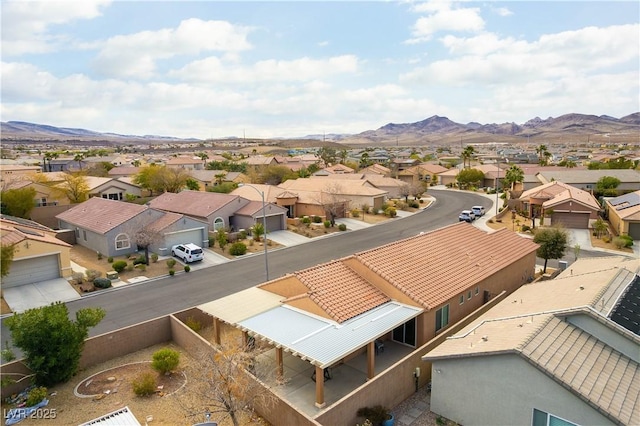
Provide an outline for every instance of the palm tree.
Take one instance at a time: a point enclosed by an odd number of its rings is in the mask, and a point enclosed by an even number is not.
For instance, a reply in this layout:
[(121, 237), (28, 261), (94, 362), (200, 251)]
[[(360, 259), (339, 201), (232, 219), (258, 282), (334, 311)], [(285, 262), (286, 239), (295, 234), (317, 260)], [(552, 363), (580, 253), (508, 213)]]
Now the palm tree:
[(84, 157), (84, 154), (80, 153), (79, 153), (74, 156), (74, 161), (77, 161), (79, 166), (79, 169), (82, 170), (82, 161)]
[(513, 189), (514, 184), (518, 182), (522, 182), (524, 179), (524, 174), (523, 169), (516, 165), (512, 165), (506, 172), (505, 175), (504, 182), (510, 185), (511, 189)]
[(470, 167), (471, 163), (471, 159), (475, 151), (474, 147), (470, 145), (467, 145), (462, 152), (461, 157), (462, 155), (463, 161), (463, 168), (467, 166), (466, 165), (467, 159)]
[(543, 144), (540, 144), (536, 149), (536, 153), (538, 154), (539, 160), (539, 164), (542, 165), (546, 165), (548, 164), (548, 160), (551, 156), (551, 154), (548, 150), (547, 146)]

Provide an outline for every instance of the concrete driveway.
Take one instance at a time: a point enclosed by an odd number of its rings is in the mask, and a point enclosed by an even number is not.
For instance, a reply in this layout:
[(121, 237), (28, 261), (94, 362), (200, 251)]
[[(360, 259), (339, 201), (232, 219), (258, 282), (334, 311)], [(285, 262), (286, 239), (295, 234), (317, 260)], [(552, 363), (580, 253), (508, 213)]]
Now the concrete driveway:
[[(206, 248), (203, 248), (204, 259), (201, 261), (188, 264), (193, 271), (206, 268), (212, 266), (216, 265), (230, 261), (231, 260)], [(177, 257), (173, 257), (177, 262), (179, 264), (186, 265), (185, 263), (180, 261)], [(174, 268), (178, 270), (183, 268)]]
[(81, 297), (73, 288), (66, 279), (61, 278), (41, 282), (3, 289), (3, 295), (7, 303), (11, 308), (13, 312), (22, 312), (28, 309), (45, 306), (58, 301), (66, 302), (77, 299)]

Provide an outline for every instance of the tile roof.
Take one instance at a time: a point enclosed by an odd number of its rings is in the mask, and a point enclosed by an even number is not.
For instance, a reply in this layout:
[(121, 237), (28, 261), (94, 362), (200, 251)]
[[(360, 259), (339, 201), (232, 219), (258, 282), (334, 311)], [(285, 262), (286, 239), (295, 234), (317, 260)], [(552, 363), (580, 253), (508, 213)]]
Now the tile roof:
[(478, 282), (494, 274), (515, 261), (535, 251), (539, 247), (532, 240), (518, 236), (504, 229), (491, 233), (487, 233), (465, 222), (460, 222), (449, 226), (354, 255), (359, 261), (426, 308), (431, 309), (450, 299), (453, 295), (463, 292)]
[(149, 206), (156, 209), (200, 217), (207, 217), (231, 202), (240, 198), (236, 195), (198, 191), (182, 191), (178, 193), (164, 193), (149, 202)]
[(527, 200), (531, 198), (544, 199), (548, 200), (543, 203), (543, 207), (549, 208), (569, 200), (575, 201), (586, 207), (596, 210), (600, 210), (600, 205), (593, 195), (588, 192), (559, 181), (555, 181), (524, 191), (519, 198), (521, 200)]
[(184, 215), (175, 213), (167, 212), (163, 212), (162, 216), (148, 225), (148, 229), (156, 231), (161, 231), (176, 222), (184, 218)]
[(57, 215), (56, 218), (63, 221), (95, 232), (99, 234), (103, 234), (118, 226), (145, 211), (148, 207), (146, 206), (106, 199), (99, 197), (94, 197), (64, 212)]
[(335, 188), (336, 194), (341, 195), (378, 196), (387, 194), (387, 191), (381, 190), (375, 187), (366, 180), (360, 179), (351, 179), (349, 174), (339, 175), (340, 174), (329, 177), (318, 177), (304, 178), (292, 180), (288, 180), (277, 186), (280, 188), (292, 191), (313, 191), (317, 193), (331, 191)]
[(8, 222), (0, 219), (0, 229), (2, 233), (2, 244), (13, 244), (18, 243), (24, 240), (29, 240), (42, 242), (65, 247), (71, 247), (69, 244), (48, 233), (36, 230), (32, 228), (23, 227), (14, 223)]
[(376, 307), (391, 300), (391, 299), (341, 261), (336, 261), (320, 265), (293, 274), (308, 290), (306, 296), (319, 306), (333, 319), (338, 322), (342, 322)]
[(570, 170), (544, 170), (539, 173), (543, 182), (559, 181), (571, 184), (588, 183), (596, 183), (601, 177), (610, 176), (620, 179), (622, 183), (636, 183), (640, 184), (640, 172), (635, 170), (627, 169), (615, 169), (593, 170), (580, 170), (575, 168)]

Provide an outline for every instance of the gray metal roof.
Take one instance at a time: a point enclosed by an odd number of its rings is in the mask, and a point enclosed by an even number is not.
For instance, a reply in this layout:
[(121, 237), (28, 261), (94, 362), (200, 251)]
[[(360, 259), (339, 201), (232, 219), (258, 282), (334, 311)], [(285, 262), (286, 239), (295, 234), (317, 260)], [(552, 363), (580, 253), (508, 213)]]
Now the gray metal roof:
[(279, 347), (321, 368), (329, 367), (344, 357), (420, 314), (423, 309), (391, 301), (340, 324), (336, 322), (284, 305), (266, 311), (238, 323), (240, 328)]
[(81, 426), (99, 425), (100, 426), (140, 426), (140, 424), (136, 418), (128, 407), (124, 407), (122, 408), (80, 425)]
[(241, 321), (259, 314), (280, 305), (283, 297), (256, 287), (252, 287), (247, 289), (230, 295), (198, 306), (199, 309), (227, 323), (234, 325)]

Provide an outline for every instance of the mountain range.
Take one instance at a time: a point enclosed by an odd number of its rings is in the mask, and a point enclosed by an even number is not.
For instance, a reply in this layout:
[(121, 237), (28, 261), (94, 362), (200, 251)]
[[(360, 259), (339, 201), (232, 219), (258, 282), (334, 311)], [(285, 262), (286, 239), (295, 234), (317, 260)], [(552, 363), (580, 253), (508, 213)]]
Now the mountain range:
[[(375, 130), (369, 130), (353, 135), (340, 134), (320, 135), (309, 135), (295, 140), (307, 139), (324, 140), (346, 144), (394, 144), (413, 145), (421, 143), (451, 143), (461, 141), (468, 143), (520, 141), (531, 138), (559, 141), (584, 140), (592, 137), (596, 140), (604, 137), (613, 142), (612, 138), (633, 143), (640, 143), (640, 112), (636, 112), (620, 118), (603, 115), (599, 116), (573, 113), (544, 119), (536, 117), (522, 124), (510, 123), (494, 124), (483, 124), (472, 122), (465, 124), (457, 123), (445, 117), (435, 115), (418, 122), (408, 123), (389, 123)], [(196, 138), (184, 139), (167, 136), (147, 135), (125, 135), (113, 133), (104, 133), (78, 128), (68, 128), (17, 121), (0, 122), (0, 133), (3, 140), (7, 142), (13, 140), (105, 140), (116, 142), (158, 143), (163, 142), (189, 142), (200, 141)]]

